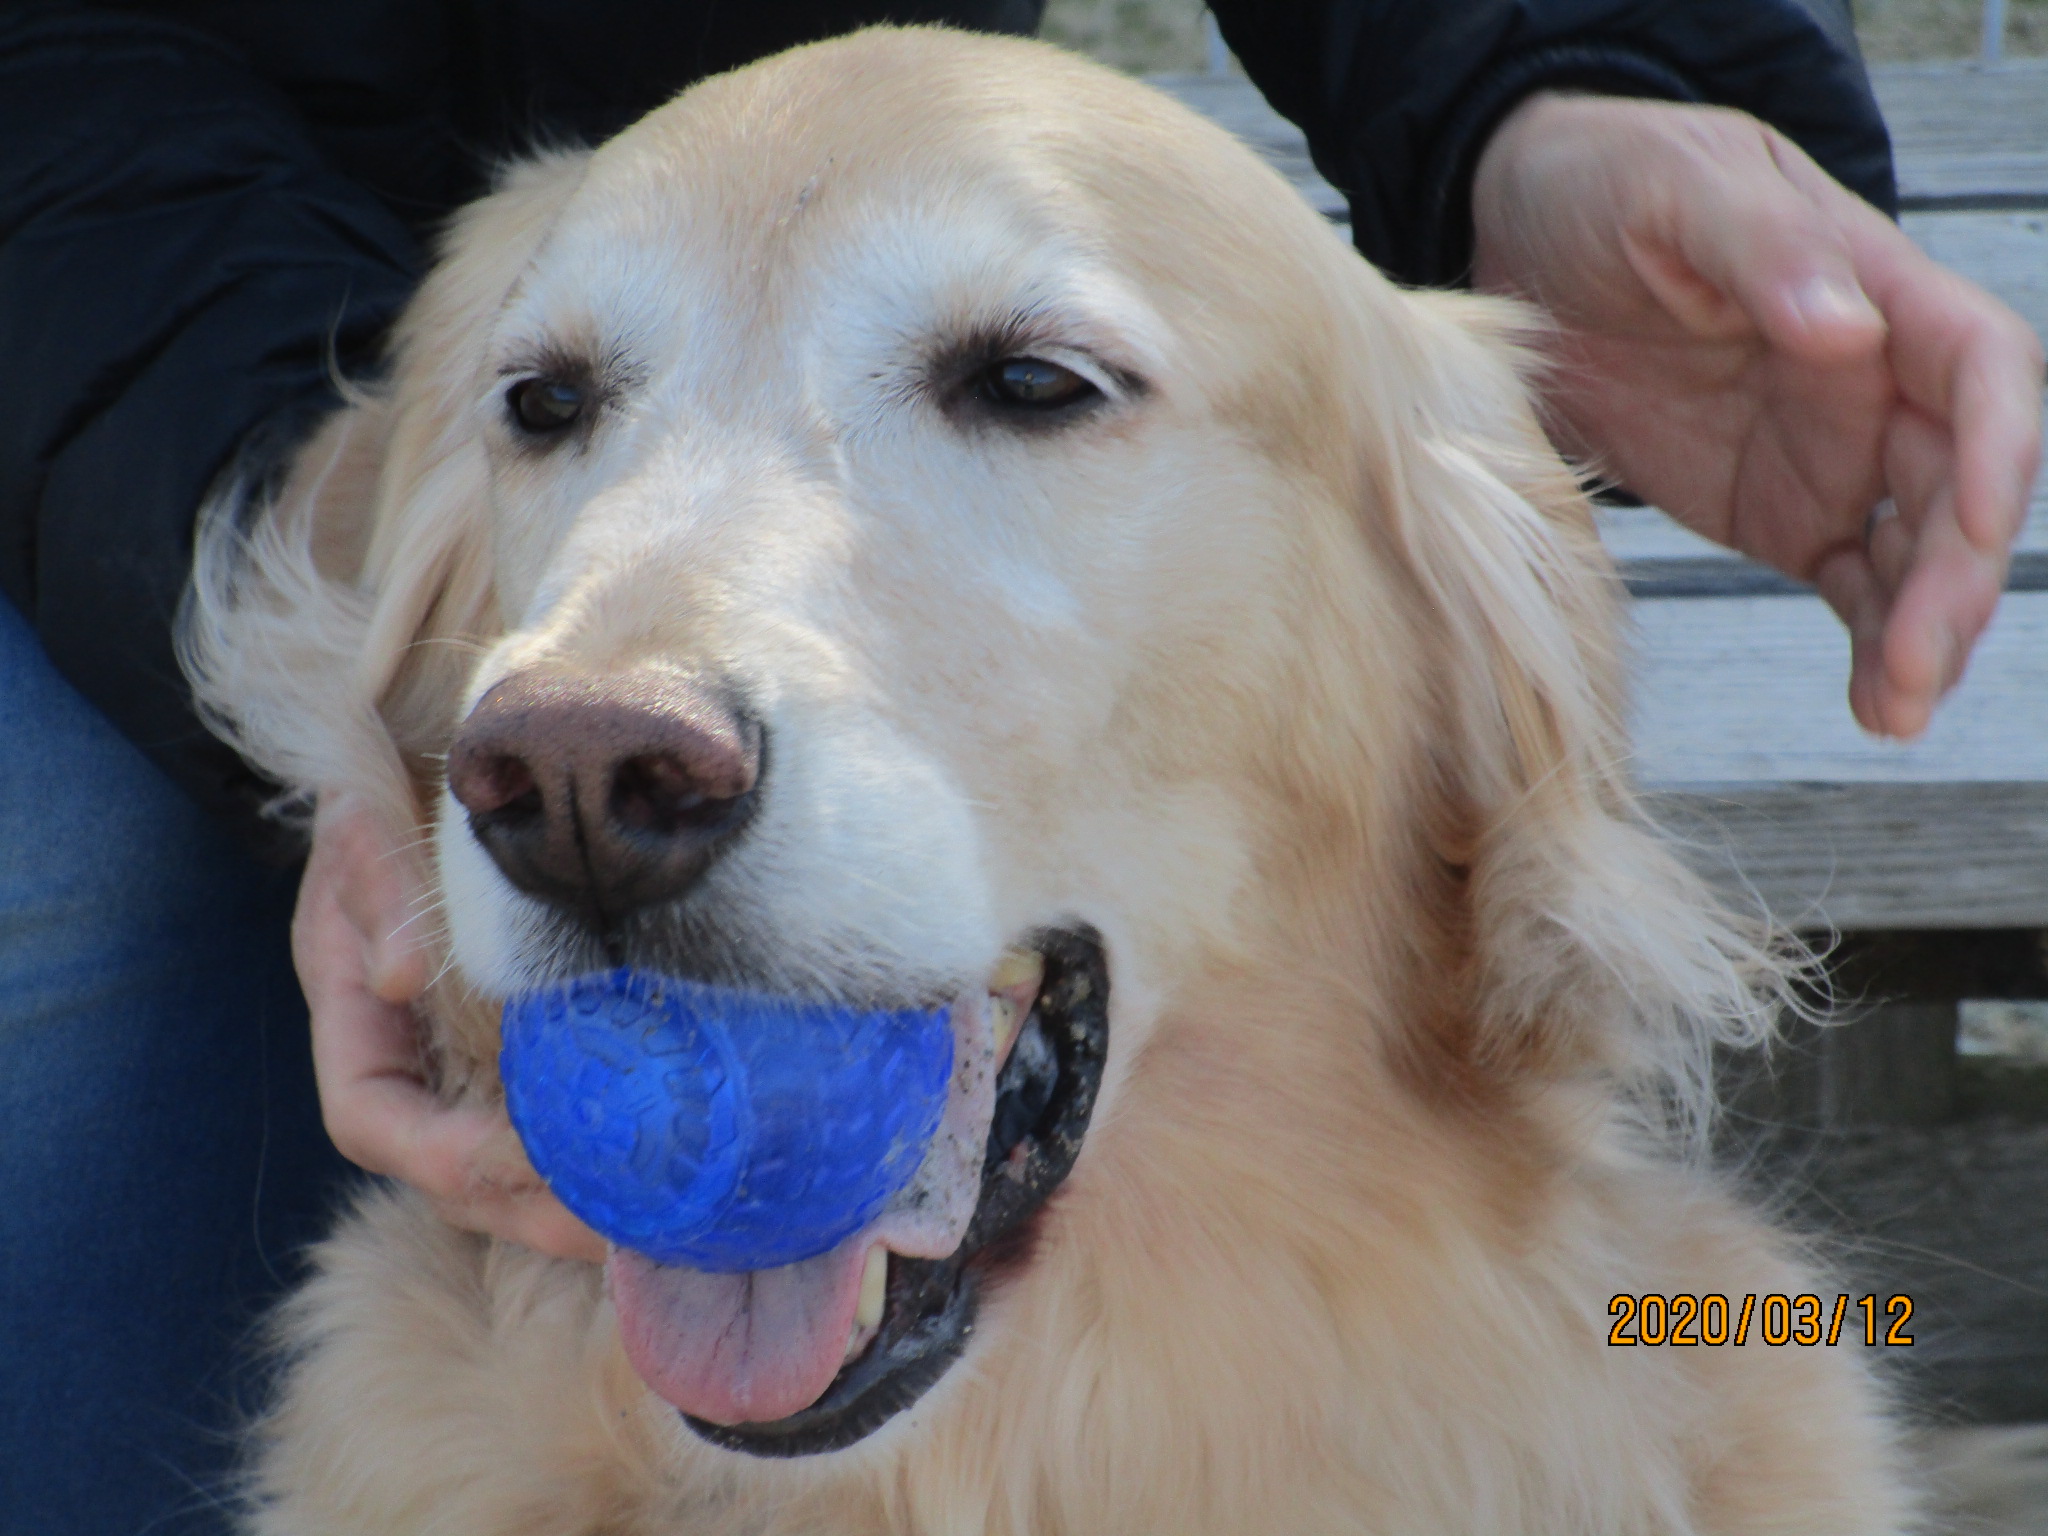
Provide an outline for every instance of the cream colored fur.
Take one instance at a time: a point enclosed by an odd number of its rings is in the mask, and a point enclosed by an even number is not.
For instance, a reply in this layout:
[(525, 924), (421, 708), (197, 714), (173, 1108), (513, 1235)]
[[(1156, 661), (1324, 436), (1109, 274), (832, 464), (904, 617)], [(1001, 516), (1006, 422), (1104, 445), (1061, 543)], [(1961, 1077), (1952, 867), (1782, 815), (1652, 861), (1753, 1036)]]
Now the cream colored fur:
[[(496, 1000), (547, 968), (533, 910), (481, 858), (439, 783), (440, 756), (472, 699), (516, 666), (719, 665), (750, 687), (775, 745), (760, 833), (719, 877), (758, 967), (793, 984), (905, 970), (968, 980), (1034, 925), (1083, 919), (1103, 932), (1114, 982), (1112, 1061), (1093, 1131), (1025, 1269), (988, 1298), (968, 1354), (917, 1407), (850, 1451), (795, 1462), (748, 1460), (699, 1443), (625, 1366), (598, 1272), (448, 1230), (402, 1190), (371, 1197), (343, 1221), (281, 1325), (292, 1368), (255, 1448), (256, 1530), (281, 1535), (652, 1536), (656, 1533), (1883, 1533), (1911, 1525), (1876, 1395), (1847, 1350), (1608, 1348), (1610, 1295), (1819, 1290), (1785, 1243), (1687, 1164), (1714, 1042), (1760, 1039), (1780, 984), (1773, 962), (1673, 859), (1635, 808), (1620, 727), (1616, 597), (1573, 477), (1542, 439), (1518, 374), (1520, 314), (1496, 303), (1393, 289), (1236, 144), (1159, 95), (1044, 46), (928, 31), (874, 31), (705, 82), (603, 149), (524, 165), (460, 219), (400, 334), (393, 380), (333, 420), (253, 535), (217, 520), (202, 551), (186, 649), (204, 701), (246, 752), (298, 790), (357, 789), (437, 841), (448, 966), (430, 1008), (447, 1093), (494, 1101)], [(952, 421), (916, 384), (933, 347), (1023, 311), (1037, 349), (1099, 372), (1118, 398), (1084, 424), (1028, 435)], [(631, 355), (624, 402), (575, 453), (523, 454), (505, 438), (502, 374), (539, 345)]]

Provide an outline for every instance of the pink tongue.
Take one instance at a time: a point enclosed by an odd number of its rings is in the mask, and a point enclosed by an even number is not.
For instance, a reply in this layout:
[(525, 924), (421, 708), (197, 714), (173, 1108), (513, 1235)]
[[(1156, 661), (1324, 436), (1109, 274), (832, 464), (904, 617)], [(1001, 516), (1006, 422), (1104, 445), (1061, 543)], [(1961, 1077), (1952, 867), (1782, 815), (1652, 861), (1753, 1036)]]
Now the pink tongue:
[(751, 1273), (717, 1274), (661, 1265), (635, 1252), (614, 1248), (606, 1268), (624, 1347), (633, 1369), (654, 1392), (685, 1413), (720, 1425), (776, 1420), (811, 1405), (825, 1391), (842, 1364), (857, 1307), (866, 1251), (874, 1239), (871, 1229), (855, 1235), (830, 1252), (794, 1265)]

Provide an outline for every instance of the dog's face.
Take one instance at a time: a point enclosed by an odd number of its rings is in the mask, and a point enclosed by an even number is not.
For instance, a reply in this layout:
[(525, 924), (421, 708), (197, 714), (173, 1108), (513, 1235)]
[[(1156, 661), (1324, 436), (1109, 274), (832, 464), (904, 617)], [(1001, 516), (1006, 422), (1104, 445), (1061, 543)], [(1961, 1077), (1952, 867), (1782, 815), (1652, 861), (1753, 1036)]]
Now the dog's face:
[[(1135, 870), (1102, 844), (1106, 829), (1164, 812), (1155, 775), (1135, 784), (1116, 713), (1156, 664), (1244, 621), (1227, 575), (1235, 561), (1275, 558), (1253, 529), (1213, 536), (1223, 506), (1244, 500), (1244, 455), (1228, 453), (1193, 361), (1122, 252), (1090, 239), (1089, 188), (1035, 183), (1011, 143), (912, 139), (833, 107), (829, 75), (731, 117), (692, 97), (597, 153), (492, 325), (471, 408), (488, 463), (498, 586), (508, 630), (474, 669), (467, 706), (513, 675), (669, 677), (742, 725), (753, 755), (746, 821), (675, 900), (650, 905), (618, 936), (521, 892), (488, 857), (458, 805), (443, 808), (440, 845), (458, 961), (496, 991), (620, 957), (779, 988), (916, 998), (977, 987), (1006, 947), (1042, 925), (1100, 914), (1105, 887), (1139, 878), (1153, 886), (1131, 911), (1216, 883)], [(1209, 824), (1228, 804), (1190, 783)]]
[[(496, 597), (506, 628), (470, 673), (435, 824), (455, 964), (488, 995), (621, 963), (768, 991), (954, 1007), (960, 1075), (945, 1131), (956, 1151), (858, 1242), (953, 1265), (1022, 1224), (988, 1215), (1017, 1170), (997, 1165), (990, 1129), (1045, 1094), (1024, 1062), (990, 1091), (1011, 1039), (1004, 1007), (1025, 1015), (1024, 1054), (1047, 1057), (1076, 1027), (1054, 994), (1115, 975), (1117, 1062), (1140, 1052), (1165, 980), (1226, 941), (1235, 895), (1275, 836), (1249, 787), (1279, 725), (1246, 735), (1243, 711), (1288, 688), (1277, 644), (1317, 554), (1299, 519), (1251, 513), (1298, 502), (1266, 438), (1304, 386), (1241, 336), (1302, 302), (1279, 281), (1232, 292), (1216, 236), (1188, 243), (1189, 205), (1217, 191), (1188, 175), (1173, 116), (1132, 118), (1114, 155), (1099, 152), (1093, 73), (1054, 70), (991, 106), (976, 73), (918, 68), (921, 100), (881, 112), (858, 49), (693, 91), (564, 174), (546, 227), (481, 337), (464, 411), (485, 465)], [(754, 1303), (754, 1326), (798, 1330), (803, 1343), (711, 1365), (638, 1314), (682, 1309), (669, 1291), (648, 1302), (613, 1264), (634, 1363), (677, 1405), (709, 1422), (783, 1420), (811, 1406), (846, 1345), (842, 1308), (861, 1260), (848, 1253), (805, 1282), (801, 1312), (832, 1315), (836, 1346)], [(1239, 211), (1339, 265), (1353, 260), (1279, 184), (1225, 156)], [(902, 1367), (846, 1402), (806, 1443), (839, 1444), (905, 1399)], [(927, 1377), (939, 1362), (893, 1338), (935, 1306), (898, 1276), (896, 1310), (865, 1330)], [(1048, 1084), (1077, 1141), (1099, 1085), (1092, 1063), (1070, 1063)], [(959, 1348), (967, 1300), (947, 1293), (958, 1319), (932, 1348)]]
[[(974, 1322), (1058, 1306), (1103, 1255), (1035, 1241), (1052, 1215), (1103, 1214), (1114, 1147), (1141, 1161), (1178, 1112), (1228, 1116), (1285, 1076), (1308, 1135), (1338, 1075), (1455, 1060), (1474, 1103), (1485, 1077), (1598, 1049), (1555, 1000), (1576, 960), (1527, 918), (1537, 906), (1597, 933), (1639, 890), (1610, 903), (1559, 850), (1621, 803), (1604, 759), (1607, 614), (1576, 489), (1536, 431), (1489, 311), (1396, 293), (1242, 148), (1158, 96), (1036, 45), (903, 32), (862, 34), (703, 84), (596, 152), (527, 170), (467, 217), (405, 326), (396, 382), (305, 472), (317, 560), (353, 569), (371, 607), (338, 649), (393, 742), (435, 843), (454, 976), (441, 1021), (452, 1080), (492, 1091), (494, 1036), (452, 992), (483, 999), (612, 964), (833, 999), (953, 1004), (960, 1072), (916, 1195), (816, 1272), (754, 1287), (747, 1302), (613, 1264), (626, 1348), (641, 1376), (722, 1444), (775, 1454), (860, 1442), (950, 1372)], [(1303, 1031), (1230, 1015), (1262, 986), (1340, 994), (1356, 1027)], [(353, 455), (370, 466), (375, 523), (360, 540), (320, 533)], [(270, 750), (281, 772), (317, 785), (335, 760), (376, 763), (344, 735)], [(891, 1251), (885, 1314), (850, 1323), (870, 1247)], [(739, 1322), (774, 1338), (734, 1355), (706, 1335)], [(247, 721), (257, 687), (230, 677), (214, 693)]]
[[(1190, 174), (1178, 117), (1134, 118), (1110, 155), (1094, 142), (1104, 81), (1075, 69), (1026, 76), (1012, 102), (982, 102), (976, 71), (911, 69), (919, 98), (882, 111), (857, 51), (702, 88), (605, 147), (574, 178), (484, 338), (466, 409), (487, 463), (497, 595), (506, 630), (470, 674), (465, 711), (509, 678), (665, 677), (745, 740), (746, 819), (673, 900), (647, 904), (615, 932), (517, 888), (451, 800), (438, 822), (457, 962), (494, 992), (621, 958), (781, 988), (918, 997), (977, 989), (1006, 947), (1051, 924), (1140, 925), (1195, 947), (1220, 926), (1258, 830), (1242, 789), (1241, 730), (1211, 736), (1217, 698), (1275, 688), (1273, 642), (1315, 550), (1295, 520), (1246, 512), (1302, 501), (1266, 442), (1328, 360), (1275, 358), (1243, 337), (1314, 303), (1271, 276), (1186, 233), (1216, 190)], [(1258, 219), (1281, 246), (1338, 241), (1233, 157), (1233, 216)]]

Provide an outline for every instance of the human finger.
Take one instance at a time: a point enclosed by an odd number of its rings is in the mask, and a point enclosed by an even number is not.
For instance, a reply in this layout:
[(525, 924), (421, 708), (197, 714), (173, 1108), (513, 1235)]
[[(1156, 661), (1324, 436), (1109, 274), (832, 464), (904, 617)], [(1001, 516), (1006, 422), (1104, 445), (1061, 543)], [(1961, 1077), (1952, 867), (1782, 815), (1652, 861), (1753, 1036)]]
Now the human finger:
[(317, 852), (303, 880), (293, 926), (294, 959), (308, 1003), (316, 1079), (328, 1132), (345, 1157), (375, 1173), (396, 1173), (389, 1151), (393, 1129), (428, 1091), (417, 1026), (407, 1005), (379, 997), (368, 982), (364, 937), (342, 905), (339, 880)]
[(302, 877), (292, 929), (293, 958), (308, 1004), (316, 1079), (329, 1135), (346, 1157), (374, 1173), (401, 1174), (395, 1153), (411, 1120), (431, 1103), (418, 1028), (408, 1004), (425, 989), (424, 957), (410, 965), (396, 954), (390, 937), (410, 908), (402, 874), (385, 858), (393, 841), (362, 802), (348, 795), (326, 795), (317, 810), (308, 865)]
[(1715, 138), (1685, 197), (1668, 199), (1668, 234), (1682, 260), (1713, 288), (1728, 296), (1770, 344), (1804, 361), (1825, 365), (1872, 356), (1883, 345), (1887, 322), (1860, 283), (1851, 246), (1827, 208), (1785, 174), (1778, 155), (1800, 152), (1759, 123), (1738, 114), (1712, 113), (1688, 121)]
[(1992, 617), (2003, 588), (2007, 559), (2004, 547), (1981, 550), (1961, 530), (1956, 515), (1955, 456), (1951, 440), (1939, 424), (1902, 410), (1887, 435), (1886, 474), (1900, 502), (1915, 509), (1909, 556), (1891, 584), (1891, 602), (1885, 621), (1880, 712), (1887, 734), (1910, 737), (1925, 729), (1936, 701), (1960, 681), (1972, 650)]
[(369, 1161), (362, 1164), (423, 1192), (442, 1218), (459, 1227), (504, 1239), (559, 1257), (602, 1263), (605, 1253), (604, 1241), (564, 1208), (533, 1169), (503, 1113), (481, 1107), (443, 1104), (420, 1080), (389, 1074), (360, 1080), (349, 1104), (349, 1123)]
[(1851, 670), (1848, 693), (1852, 713), (1865, 731), (1884, 733), (1883, 635), (1889, 601), (1863, 550), (1845, 545), (1833, 551), (1821, 561), (1815, 572), (1815, 586), (1843, 624), (1851, 641)]
[[(429, 1082), (416, 1023), (408, 1006), (384, 1002), (365, 987), (330, 976), (309, 994), (314, 1016), (313, 1051), (324, 1122), (339, 1151), (367, 1171), (397, 1179), (421, 1191), (453, 1224), (520, 1243), (557, 1256), (601, 1262), (605, 1245), (551, 1195), (532, 1169), (501, 1111), (443, 1103)], [(347, 922), (335, 912), (308, 921), (308, 942), (318, 943), (321, 922)]]
[(1903, 583), (1913, 557), (1914, 527), (1901, 515), (1895, 502), (1888, 498), (1870, 514), (1865, 535), (1865, 551), (1871, 569), (1887, 599), (1894, 597)]
[(340, 907), (362, 939), (369, 986), (379, 996), (391, 1002), (409, 1001), (424, 991), (430, 975), (431, 955), (424, 918), (427, 906), (426, 883), (414, 845), (361, 798), (344, 793), (321, 797), (306, 878), (332, 881)]
[(1947, 426), (1956, 448), (1956, 522), (1974, 545), (1986, 552), (2008, 549), (2024, 519), (2027, 501), (2040, 462), (2043, 360), (2041, 344), (2023, 320), (1994, 296), (1930, 260), (1900, 231), (1866, 209), (1849, 230), (1866, 286), (1892, 322), (1889, 359), (1903, 397), (1921, 412)]
[[(425, 988), (424, 945), (391, 935), (409, 908), (408, 880), (391, 869), (391, 841), (374, 821), (364, 822), (353, 805), (323, 806), (293, 925), (294, 956), (309, 1004), (316, 1080), (328, 1134), (346, 1158), (373, 1173), (393, 1177), (421, 1191), (451, 1222), (563, 1257), (602, 1260), (604, 1244), (554, 1199), (534, 1173), (501, 1110), (445, 1104), (432, 1086), (420, 1030), (409, 1004)], [(380, 945), (396, 957), (379, 970), (375, 958)]]
[(463, 1107), (449, 1112), (449, 1134), (461, 1158), (464, 1178), (460, 1185), (436, 1197), (433, 1203), (443, 1219), (468, 1230), (481, 1231), (557, 1257), (602, 1264), (606, 1254), (606, 1242), (565, 1208), (533, 1169), (508, 1122), (501, 1115)]

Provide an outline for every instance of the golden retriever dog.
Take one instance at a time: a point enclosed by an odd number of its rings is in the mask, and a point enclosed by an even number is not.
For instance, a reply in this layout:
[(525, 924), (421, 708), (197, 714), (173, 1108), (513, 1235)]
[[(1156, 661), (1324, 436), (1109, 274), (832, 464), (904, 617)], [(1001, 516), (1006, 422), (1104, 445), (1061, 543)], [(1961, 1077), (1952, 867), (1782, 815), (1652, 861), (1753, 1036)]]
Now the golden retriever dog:
[(1539, 430), (1510, 305), (1396, 289), (1227, 135), (1145, 87), (1043, 45), (914, 28), (861, 32), (703, 82), (595, 152), (542, 155), (462, 215), (397, 336), (393, 374), (326, 424), (262, 518), (209, 525), (185, 633), (199, 695), (247, 756), (302, 792), (353, 790), (432, 842), (443, 969), (422, 1009), (448, 1099), (499, 1104), (499, 1009), (519, 991), (617, 964), (813, 999), (947, 1001), (960, 1069), (913, 1201), (817, 1261), (708, 1278), (618, 1248), (602, 1268), (454, 1231), (404, 1188), (370, 1192), (344, 1217), (280, 1322), (288, 1368), (254, 1447), (252, 1527), (279, 1536), (736, 1536), (1894, 1532), (1915, 1522), (1886, 1411), (1852, 1348), (1611, 1346), (1615, 1296), (1820, 1292), (1798, 1250), (1700, 1170), (1710, 1047), (1765, 1034), (1781, 968), (1659, 842), (1627, 782), (1617, 594), (1575, 477)]

